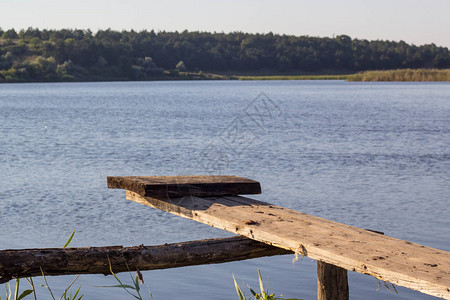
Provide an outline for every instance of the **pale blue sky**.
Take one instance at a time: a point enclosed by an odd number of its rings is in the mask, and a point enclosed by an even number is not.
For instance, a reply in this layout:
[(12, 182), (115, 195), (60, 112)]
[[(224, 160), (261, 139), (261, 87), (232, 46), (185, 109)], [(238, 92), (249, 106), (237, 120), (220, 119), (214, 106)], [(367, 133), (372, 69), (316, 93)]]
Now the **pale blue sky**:
[(350, 0), (333, 1), (327, 0), (306, 1), (296, 0), (227, 0), (187, 0), (183, 1), (171, 0), (59, 0), (0, 0), (0, 25), (3, 29), (35, 27), (48, 29), (75, 28), (96, 30), (110, 28), (118, 30), (140, 29), (175, 31), (190, 30), (226, 32), (237, 31), (265, 33), (269, 32), (299, 35), (328, 36), (343, 34), (358, 38), (375, 39), (401, 40), (418, 45), (433, 42), (441, 46), (450, 47), (450, 0), (380, 0), (376, 1)]

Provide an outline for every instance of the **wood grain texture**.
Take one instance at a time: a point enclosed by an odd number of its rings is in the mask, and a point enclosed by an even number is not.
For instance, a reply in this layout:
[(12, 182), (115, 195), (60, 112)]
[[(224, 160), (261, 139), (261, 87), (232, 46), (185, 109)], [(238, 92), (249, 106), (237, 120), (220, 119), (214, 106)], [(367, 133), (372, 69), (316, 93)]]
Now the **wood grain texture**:
[(347, 270), (336, 266), (319, 261), (317, 261), (318, 286), (318, 295), (317, 300), (349, 300), (349, 292)]
[(207, 264), (221, 263), (275, 255), (291, 254), (294, 252), (271, 246), (238, 235), (238, 237), (212, 239), (154, 246), (124, 247), (120, 246), (75, 248), (56, 248), (34, 249), (0, 250), (0, 284), (16, 278), (35, 276), (41, 276), (41, 267), (46, 275), (93, 274), (110, 274), (109, 260), (115, 273), (128, 271), (125, 261), (131, 271), (161, 269)]
[(450, 253), (436, 249), (382, 235), (362, 229), (324, 219), (281, 207), (239, 196), (209, 197), (202, 198), (190, 196), (168, 199), (145, 197), (127, 190), (126, 195), (127, 199), (187, 218), (259, 241), (285, 249), (293, 251), (300, 255), (306, 256), (349, 270), (373, 276), (381, 280), (439, 297), (450, 299)]
[(115, 188), (129, 190), (134, 192), (142, 196), (171, 198), (185, 196), (212, 196), (235, 195), (257, 194), (261, 193), (260, 183), (256, 181), (246, 178), (233, 176), (205, 175), (199, 175), (195, 176), (113, 176), (107, 177), (107, 184), (109, 188)]

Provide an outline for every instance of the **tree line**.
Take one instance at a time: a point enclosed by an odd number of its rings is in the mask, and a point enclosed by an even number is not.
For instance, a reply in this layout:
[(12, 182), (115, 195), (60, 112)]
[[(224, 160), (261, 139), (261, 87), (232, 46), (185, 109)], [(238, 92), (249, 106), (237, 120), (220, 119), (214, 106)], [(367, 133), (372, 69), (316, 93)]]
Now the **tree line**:
[(379, 70), (409, 68), (450, 68), (450, 57), (448, 48), (430, 44), (418, 46), (396, 41), (353, 39), (345, 35), (340, 35), (333, 38), (272, 34), (252, 34), (240, 32), (226, 33), (193, 32), (185, 31), (181, 32), (129, 31), (99, 30), (95, 33), (89, 30), (68, 29), (54, 30), (40, 30), (36, 28), (23, 29), (18, 32), (14, 29), (4, 30), (0, 28), (0, 81), (125, 80), (143, 80), (167, 78), (177, 78), (181, 72), (197, 72), (253, 74), (258, 73), (270, 74), (341, 73), (350, 73), (367, 70)]

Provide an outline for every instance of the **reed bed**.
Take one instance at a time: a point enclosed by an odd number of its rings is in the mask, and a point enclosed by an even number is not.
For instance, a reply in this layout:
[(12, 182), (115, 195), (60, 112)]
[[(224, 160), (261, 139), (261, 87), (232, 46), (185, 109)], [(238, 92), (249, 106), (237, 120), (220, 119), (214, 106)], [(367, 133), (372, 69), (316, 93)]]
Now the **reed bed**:
[(370, 71), (361, 72), (350, 76), (346, 79), (349, 81), (450, 81), (450, 69), (445, 69), (441, 70), (437, 69), (398, 69), (396, 70)]

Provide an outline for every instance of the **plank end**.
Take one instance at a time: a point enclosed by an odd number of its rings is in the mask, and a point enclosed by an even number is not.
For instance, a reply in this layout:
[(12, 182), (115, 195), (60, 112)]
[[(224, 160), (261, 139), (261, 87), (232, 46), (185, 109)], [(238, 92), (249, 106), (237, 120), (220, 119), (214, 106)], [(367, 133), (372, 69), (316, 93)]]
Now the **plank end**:
[(261, 194), (261, 187), (259, 182), (248, 178), (226, 175), (194, 175), (190, 176), (107, 176), (107, 184), (108, 188), (123, 189), (131, 191), (145, 197), (161, 197), (165, 198), (189, 196), (204, 197), (216, 196), (235, 195)]

